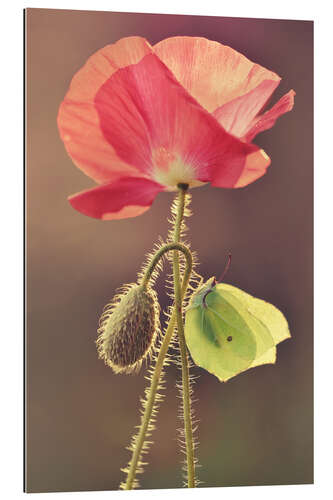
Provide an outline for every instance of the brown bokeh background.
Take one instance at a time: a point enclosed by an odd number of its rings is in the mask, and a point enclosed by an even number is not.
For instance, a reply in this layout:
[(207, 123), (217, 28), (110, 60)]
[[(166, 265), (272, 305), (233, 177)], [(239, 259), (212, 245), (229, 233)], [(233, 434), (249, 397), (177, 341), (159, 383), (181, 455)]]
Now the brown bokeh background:
[[(56, 120), (58, 108), (73, 75), (96, 50), (125, 36), (142, 35), (153, 44), (166, 37), (177, 35), (203, 36), (231, 46), (256, 62), (280, 74), (284, 78), (272, 101), (293, 87), (296, 91), (295, 110), (280, 119), (273, 129), (259, 135), (255, 141), (272, 157), (272, 164), (266, 176), (244, 189), (228, 190), (205, 187), (193, 190), (193, 217), (188, 221), (190, 240), (200, 259), (200, 273), (207, 278), (222, 271), (227, 253), (230, 249), (234, 260), (225, 280), (278, 306), (288, 318), (293, 338), (278, 346), (278, 364), (259, 367), (244, 373), (224, 384), (200, 368), (193, 369), (199, 377), (195, 387), (195, 411), (200, 421), (198, 454), (201, 467), (197, 473), (204, 486), (256, 485), (311, 483), (313, 479), (313, 440), (312, 337), (313, 333), (312, 280), (312, 211), (313, 22), (299, 21), (32, 9), (26, 10), (27, 87), (27, 331), (26, 352), (27, 412), (26, 485), (29, 492), (117, 489), (123, 475), (119, 469), (128, 462), (129, 454), (125, 449), (138, 422), (139, 399), (145, 387), (144, 372), (136, 376), (116, 375), (97, 358), (95, 344), (97, 322), (104, 306), (121, 284), (134, 281), (144, 257), (160, 235), (165, 237), (172, 194), (160, 194), (147, 213), (137, 218), (118, 221), (98, 221), (79, 214), (66, 202), (68, 195), (93, 185), (92, 181), (77, 169), (67, 155), (58, 134)], [(175, 384), (180, 374), (171, 366), (167, 372), (167, 401), (162, 404), (145, 473), (140, 480), (143, 488), (171, 488), (181, 486), (180, 460), (176, 437), (178, 400)], [(167, 304), (162, 278), (157, 285), (163, 305)]]

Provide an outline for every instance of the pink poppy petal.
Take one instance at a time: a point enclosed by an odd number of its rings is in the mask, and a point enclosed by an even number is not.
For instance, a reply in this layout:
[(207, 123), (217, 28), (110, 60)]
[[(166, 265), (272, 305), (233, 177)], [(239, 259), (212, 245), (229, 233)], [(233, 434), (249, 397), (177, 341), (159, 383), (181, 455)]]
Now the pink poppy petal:
[(269, 110), (260, 116), (256, 117), (252, 121), (249, 125), (247, 130), (242, 139), (247, 142), (252, 141), (255, 136), (259, 133), (272, 127), (280, 116), (289, 111), (293, 109), (295, 92), (294, 90), (291, 90), (286, 94)]
[(216, 119), (200, 106), (177, 81), (167, 67), (153, 53), (146, 56), (137, 64), (120, 69), (102, 86), (95, 99), (95, 104), (99, 117), (100, 125), (106, 139), (112, 146), (122, 161), (148, 173), (154, 180), (173, 189), (181, 182), (193, 186), (199, 181), (206, 182), (210, 180), (213, 170), (219, 169), (220, 176), (225, 175), (225, 181), (230, 188), (237, 182), (244, 167), (247, 155), (258, 150), (256, 146), (244, 143), (226, 132), (219, 124)]
[(255, 88), (249, 92), (231, 101), (230, 101), (216, 109), (213, 114), (222, 126), (230, 133), (240, 138), (245, 135), (245, 134), (253, 120), (266, 103), (269, 98), (280, 82), (276, 80), (264, 80)]
[(106, 140), (100, 128), (99, 117), (94, 104), (94, 99), (101, 86), (120, 68), (137, 63), (147, 54), (151, 52), (151, 48), (148, 42), (140, 37), (128, 37), (120, 40), (115, 44), (106, 46), (91, 56), (86, 63), (73, 78), (69, 89), (60, 107), (58, 117), (58, 125), (61, 137), (64, 142), (67, 152), (77, 166), (98, 183), (108, 182), (121, 176), (130, 175), (140, 175), (137, 169), (120, 160), (113, 148)]
[(154, 51), (173, 73), (177, 79), (186, 89), (203, 107), (212, 112), (224, 104), (247, 93), (257, 87), (263, 80), (273, 80), (279, 83), (280, 79), (278, 75), (251, 61), (235, 50), (219, 43), (198, 37), (173, 37), (161, 41), (153, 47)]
[(241, 165), (234, 166), (236, 167), (234, 168), (241, 172), (237, 179), (231, 177), (230, 179), (225, 176), (222, 171), (216, 169), (212, 176), (211, 182), (212, 186), (228, 188), (231, 187), (236, 188), (243, 187), (253, 182), (265, 174), (267, 169), (270, 165), (271, 161), (267, 154), (261, 149), (253, 152), (246, 157)]
[(156, 196), (160, 192), (164, 190), (162, 186), (151, 180), (142, 178), (126, 177), (111, 183), (100, 185), (94, 188), (86, 190), (71, 196), (68, 199), (73, 208), (85, 215), (99, 219), (107, 220), (134, 217), (139, 215), (148, 210)]

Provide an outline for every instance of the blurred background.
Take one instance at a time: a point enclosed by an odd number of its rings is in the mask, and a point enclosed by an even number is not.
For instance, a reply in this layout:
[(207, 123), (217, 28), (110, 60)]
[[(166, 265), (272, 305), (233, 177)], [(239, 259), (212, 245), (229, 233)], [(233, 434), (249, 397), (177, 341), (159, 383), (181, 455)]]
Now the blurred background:
[[(224, 384), (200, 368), (194, 368), (193, 373), (200, 375), (195, 386), (195, 412), (199, 420), (198, 476), (205, 486), (262, 485), (311, 483), (313, 479), (313, 243), (313, 22), (302, 21), (35, 9), (26, 9), (27, 125), (27, 195), (27, 287), (26, 380), (27, 425), (26, 440), (26, 488), (30, 492), (98, 490), (117, 489), (124, 476), (120, 471), (130, 457), (125, 449), (139, 420), (139, 399), (145, 388), (144, 370), (138, 375), (116, 375), (97, 358), (95, 343), (98, 320), (104, 306), (123, 283), (134, 281), (146, 254), (161, 235), (165, 238), (172, 193), (159, 194), (150, 211), (139, 217), (120, 221), (99, 221), (83, 216), (70, 207), (66, 196), (94, 185), (70, 160), (59, 137), (56, 122), (58, 109), (73, 75), (96, 50), (125, 36), (141, 35), (153, 44), (167, 37), (178, 35), (202, 36), (231, 46), (252, 60), (278, 73), (283, 79), (273, 98), (272, 103), (292, 88), (296, 91), (295, 109), (278, 120), (274, 128), (259, 135), (255, 140), (273, 160), (266, 176), (243, 189), (227, 190), (207, 186), (193, 190), (192, 208), (194, 215), (188, 220), (189, 238), (200, 259), (199, 272), (207, 279), (222, 272), (228, 251), (232, 251), (232, 264), (225, 281), (274, 304), (283, 311), (289, 322), (292, 338), (278, 345), (278, 363), (249, 370)], [(177, 418), (178, 397), (175, 385), (181, 373), (171, 366), (167, 371), (167, 400), (161, 406), (145, 473), (139, 480), (143, 488), (176, 488), (182, 485), (180, 463), (183, 458), (178, 450), (176, 429), (182, 425)], [(158, 291), (163, 307), (168, 304), (162, 277), (158, 280)]]

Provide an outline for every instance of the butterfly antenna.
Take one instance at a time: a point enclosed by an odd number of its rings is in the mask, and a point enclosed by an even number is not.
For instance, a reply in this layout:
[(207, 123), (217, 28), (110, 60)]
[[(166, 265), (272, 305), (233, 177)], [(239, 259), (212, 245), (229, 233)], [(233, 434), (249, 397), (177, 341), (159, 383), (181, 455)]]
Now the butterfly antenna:
[(220, 280), (216, 280), (215, 276), (212, 288), (208, 289), (205, 293), (202, 300), (203, 300), (203, 305), (206, 309), (207, 305), (206, 300), (207, 296), (217, 284), (221, 282), (224, 277), (227, 273), (230, 267), (231, 261), (231, 253), (229, 252), (227, 259), (227, 261), (224, 269), (219, 279)]
[(227, 259), (227, 261), (224, 269), (221, 275), (218, 280), (215, 280), (217, 284), (218, 283), (222, 282), (223, 279), (227, 273), (230, 267), (231, 263), (232, 254), (229, 252)]

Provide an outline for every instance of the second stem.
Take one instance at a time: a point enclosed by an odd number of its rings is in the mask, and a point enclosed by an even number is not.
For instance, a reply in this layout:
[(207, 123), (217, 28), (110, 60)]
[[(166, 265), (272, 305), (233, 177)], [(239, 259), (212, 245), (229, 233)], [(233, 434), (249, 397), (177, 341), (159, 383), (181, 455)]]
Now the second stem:
[[(182, 375), (182, 396), (183, 404), (184, 432), (186, 448), (187, 481), (187, 485), (190, 489), (195, 487), (194, 443), (193, 438), (191, 402), (191, 394), (189, 373), (188, 358), (184, 333), (181, 288), (179, 257), (179, 252), (174, 250), (173, 259), (173, 278), (174, 284), (175, 306), (177, 321), (177, 332), (181, 357)], [(188, 186), (179, 183), (178, 187), (179, 191), (176, 218), (174, 228), (173, 239), (174, 243), (179, 243), (181, 238), (181, 231), (184, 214), (186, 193)]]

